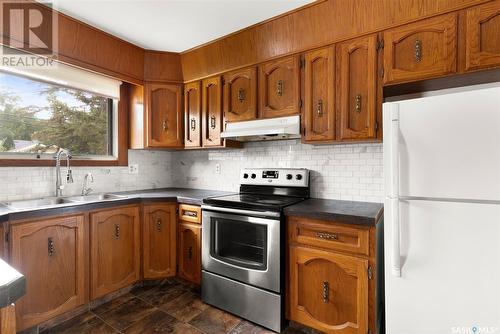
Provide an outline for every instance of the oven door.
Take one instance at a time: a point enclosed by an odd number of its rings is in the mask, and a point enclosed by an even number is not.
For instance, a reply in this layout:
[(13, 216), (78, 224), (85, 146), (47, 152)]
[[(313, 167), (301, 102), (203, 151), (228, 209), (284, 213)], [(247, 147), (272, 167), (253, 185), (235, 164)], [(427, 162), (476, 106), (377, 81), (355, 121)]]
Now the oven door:
[[(221, 275), (245, 283), (280, 293), (280, 260), (280, 221), (278, 213), (273, 213), (277, 218), (266, 218), (250, 216), (247, 214), (257, 214), (246, 210), (219, 208), (225, 211), (215, 211), (203, 210), (202, 219), (202, 270)], [(210, 210), (215, 210), (219, 209), (210, 206)]]

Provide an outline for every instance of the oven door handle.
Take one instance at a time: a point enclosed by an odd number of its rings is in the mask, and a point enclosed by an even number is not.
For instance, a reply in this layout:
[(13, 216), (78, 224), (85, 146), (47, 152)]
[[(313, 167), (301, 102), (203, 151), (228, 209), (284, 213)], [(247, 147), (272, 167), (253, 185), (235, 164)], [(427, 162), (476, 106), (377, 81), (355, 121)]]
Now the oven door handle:
[(230, 208), (218, 207), (207, 205), (203, 205), (201, 206), (202, 210), (208, 210), (212, 211), (230, 213), (246, 215), (262, 217), (274, 217), (278, 218), (281, 216), (280, 212), (266, 211), (261, 211), (247, 210)]

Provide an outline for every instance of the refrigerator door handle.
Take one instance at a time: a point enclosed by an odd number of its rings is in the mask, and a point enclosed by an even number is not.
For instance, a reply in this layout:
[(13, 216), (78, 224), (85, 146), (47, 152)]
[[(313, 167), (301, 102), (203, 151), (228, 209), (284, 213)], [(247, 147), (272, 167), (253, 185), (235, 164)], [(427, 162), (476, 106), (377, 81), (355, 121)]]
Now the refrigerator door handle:
[(390, 181), (391, 195), (391, 204), (392, 220), (391, 224), (392, 234), (392, 272), (394, 276), (401, 277), (400, 229), (399, 198), (399, 130), (400, 132), (399, 123), (399, 103), (391, 104), (390, 116), (391, 120), (390, 138), (391, 142), (391, 160), (390, 164), (391, 168), (391, 177)]
[(400, 224), (399, 199), (394, 198), (390, 200), (391, 212), (391, 229), (392, 233), (391, 237), (392, 241), (392, 250), (391, 254), (392, 260), (392, 272), (393, 276), (397, 277), (401, 277), (401, 264), (400, 241)]

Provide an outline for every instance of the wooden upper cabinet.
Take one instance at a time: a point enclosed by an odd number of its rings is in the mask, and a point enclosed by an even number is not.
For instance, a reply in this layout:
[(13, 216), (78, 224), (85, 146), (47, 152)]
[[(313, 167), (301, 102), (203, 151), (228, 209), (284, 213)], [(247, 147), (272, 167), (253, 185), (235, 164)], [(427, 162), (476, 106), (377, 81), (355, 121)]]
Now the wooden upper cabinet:
[(223, 78), (224, 82), (224, 111), (225, 121), (230, 122), (252, 120), (257, 117), (257, 69), (253, 67), (235, 71), (225, 74)]
[(201, 127), (200, 123), (201, 117), (201, 85), (200, 81), (190, 83), (186, 84), (184, 90), (184, 96), (185, 118), (186, 119), (185, 126), (185, 146), (193, 148), (194, 147), (201, 147)]
[(377, 102), (377, 37), (374, 35), (338, 44), (336, 49), (337, 57), (337, 97), (336, 101), (339, 115), (339, 140), (369, 139), (375, 138), (376, 131), (375, 126)]
[(182, 221), (179, 225), (179, 276), (196, 284), (200, 284), (201, 280), (201, 225)]
[(158, 204), (150, 204), (144, 205), (143, 212), (143, 272), (144, 278), (149, 279), (164, 278), (176, 275), (176, 247), (177, 203), (160, 203)]
[(290, 246), (290, 319), (327, 333), (360, 334), (367, 333), (368, 327), (368, 260), (320, 250), (296, 246)]
[(483, 5), (471, 8), (466, 11), (466, 70), (472, 70), (491, 67), (500, 65), (500, 1), (494, 1)]
[(259, 66), (259, 112), (261, 118), (268, 118), (292, 115), (300, 113), (300, 60), (299, 56), (293, 56), (271, 61)]
[(173, 148), (182, 147), (183, 143), (183, 124), (184, 120), (182, 106), (182, 89), (181, 85), (174, 84), (154, 83), (145, 83), (145, 104), (147, 128), (147, 147), (158, 148)]
[(140, 276), (140, 224), (139, 207), (134, 206), (132, 207), (121, 207), (93, 212), (90, 215), (90, 239), (91, 251), (90, 256), (91, 270), (91, 298), (94, 299), (127, 286), (139, 280)]
[(334, 62), (335, 50), (333, 46), (305, 53), (305, 118), (304, 122), (305, 126), (305, 141), (327, 141), (335, 139), (335, 119), (334, 96), (334, 78), (335, 66)]
[(83, 215), (44, 219), (11, 225), (11, 265), (26, 276), (26, 294), (16, 303), (17, 325), (18, 331), (28, 328), (84, 304), (88, 301), (87, 292), (88, 274), (86, 246), (88, 239)]
[(384, 43), (384, 84), (426, 79), (456, 72), (457, 64), (457, 17), (456, 13), (452, 13), (410, 24), (386, 31), (383, 35)]
[(222, 94), (222, 81), (220, 76), (213, 77), (203, 80), (202, 85), (202, 146), (205, 147), (222, 146), (223, 142), (221, 135), (223, 128)]

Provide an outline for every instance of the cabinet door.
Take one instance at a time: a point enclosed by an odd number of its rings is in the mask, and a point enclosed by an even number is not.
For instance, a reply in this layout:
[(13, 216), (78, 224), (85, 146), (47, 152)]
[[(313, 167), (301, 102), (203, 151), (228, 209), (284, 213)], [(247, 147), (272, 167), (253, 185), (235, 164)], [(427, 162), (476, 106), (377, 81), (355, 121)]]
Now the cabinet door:
[(197, 82), (189, 83), (185, 85), (185, 90), (184, 94), (185, 100), (184, 104), (185, 108), (185, 116), (186, 120), (185, 127), (185, 146), (193, 148), (194, 147), (201, 147), (201, 128), (200, 124), (201, 114), (201, 90), (200, 88), (201, 84), (198, 80)]
[(336, 49), (337, 55), (337, 103), (340, 123), (339, 125), (340, 131), (339, 135), (341, 140), (360, 139), (371, 139), (375, 137), (375, 128), (377, 101), (377, 46), (377, 36), (369, 36), (339, 44)]
[(181, 222), (179, 225), (179, 276), (196, 284), (200, 284), (201, 280), (201, 226), (196, 224)]
[(176, 213), (177, 203), (169, 203), (167, 204), (159, 204), (145, 205), (143, 211), (143, 274), (146, 279), (162, 278), (175, 276), (176, 270), (176, 229), (177, 215)]
[(500, 66), (500, 1), (495, 1), (466, 10), (466, 70), (472, 70), (496, 66)]
[(90, 260), (91, 280), (91, 298), (94, 299), (127, 286), (139, 280), (140, 276), (140, 240), (139, 207), (122, 207), (113, 209), (94, 212), (90, 214), (91, 229), (90, 232), (91, 256)]
[(334, 140), (335, 136), (335, 119), (334, 96), (334, 46), (325, 48), (309, 52), (305, 54), (305, 141), (321, 141)]
[(368, 326), (368, 260), (314, 249), (292, 246), (290, 250), (290, 319), (328, 333), (356, 333), (363, 334), (367, 332)]
[(86, 233), (83, 215), (78, 215), (27, 222), (11, 225), (11, 265), (26, 276), (26, 293), (16, 304), (17, 330), (22, 330), (70, 310), (86, 303), (88, 299), (88, 294), (86, 287), (88, 280), (88, 271), (86, 259)]
[(449, 74), (456, 72), (457, 62), (457, 15), (453, 13), (407, 25), (384, 32), (384, 84), (392, 83), (419, 80)]
[(268, 118), (292, 115), (300, 113), (300, 79), (299, 56), (294, 56), (272, 61), (263, 64), (259, 66), (259, 110), (261, 118)]
[(182, 94), (182, 89), (180, 85), (155, 83), (146, 83), (145, 88), (145, 107), (147, 115), (147, 147), (154, 147), (164, 148), (173, 147), (182, 147), (183, 143), (183, 116), (181, 96)]
[(202, 143), (203, 147), (207, 147), (222, 146), (223, 142), (220, 135), (223, 128), (222, 105), (222, 85), (221, 78), (218, 76), (203, 80), (202, 85)]
[(228, 73), (224, 77), (224, 112), (225, 120), (229, 122), (251, 120), (257, 118), (257, 73), (256, 68), (248, 68)]

